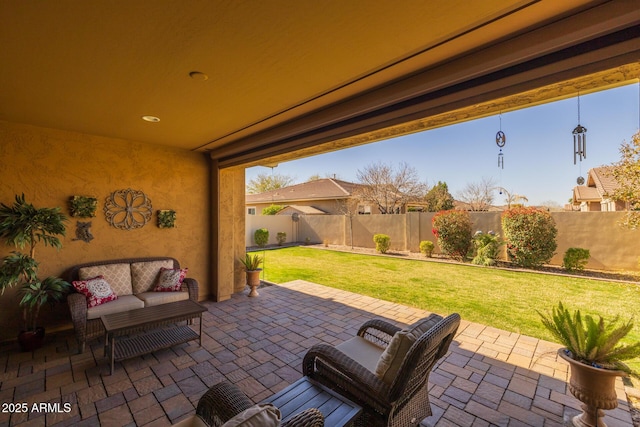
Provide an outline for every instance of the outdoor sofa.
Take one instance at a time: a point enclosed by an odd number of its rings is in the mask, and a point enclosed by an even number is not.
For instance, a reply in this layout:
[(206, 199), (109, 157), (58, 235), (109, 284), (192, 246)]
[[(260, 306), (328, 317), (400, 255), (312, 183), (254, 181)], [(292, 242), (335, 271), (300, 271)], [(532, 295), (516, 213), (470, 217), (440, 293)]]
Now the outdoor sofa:
[[(80, 353), (84, 352), (87, 341), (104, 336), (105, 331), (99, 316), (189, 299), (198, 302), (198, 283), (195, 279), (185, 277), (187, 270), (181, 269), (178, 261), (170, 257), (150, 257), (109, 260), (80, 264), (72, 267), (65, 272), (64, 279), (83, 292), (71, 292), (67, 297)], [(171, 288), (164, 286), (168, 281), (176, 285)], [(90, 297), (86, 296), (90, 292), (89, 288), (94, 290)], [(181, 284), (176, 284), (175, 280), (180, 280)]]

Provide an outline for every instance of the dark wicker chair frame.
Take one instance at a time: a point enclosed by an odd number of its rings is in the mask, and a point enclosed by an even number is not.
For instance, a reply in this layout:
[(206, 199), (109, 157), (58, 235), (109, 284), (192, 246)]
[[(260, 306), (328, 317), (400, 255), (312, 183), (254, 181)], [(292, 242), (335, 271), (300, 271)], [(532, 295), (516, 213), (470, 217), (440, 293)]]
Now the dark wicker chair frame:
[[(460, 316), (455, 313), (441, 320), (416, 340), (408, 352), (393, 383), (388, 385), (373, 373), (332, 346), (325, 344), (314, 345), (306, 354), (303, 361), (304, 374), (350, 399), (363, 407), (363, 414), (355, 424), (363, 426), (395, 426), (404, 427), (418, 424), (425, 418), (432, 414), (428, 394), (428, 377), (436, 362), (446, 354), (460, 323)], [(363, 324), (358, 331), (358, 335), (386, 348), (395, 333), (402, 329), (381, 319), (374, 319)]]
[[(79, 348), (79, 353), (84, 353), (87, 341), (104, 336), (105, 332), (101, 319), (87, 319), (87, 304), (85, 296), (77, 292), (73, 292), (67, 296), (67, 301), (70, 311)], [(136, 258), (120, 259), (87, 263), (74, 266), (63, 273), (63, 279), (70, 283), (79, 279), (78, 273), (81, 268), (95, 266), (122, 263), (133, 263), (138, 262), (172, 260), (173, 264), (173, 268), (180, 268), (179, 262), (176, 259), (168, 257), (154, 257), (150, 258)], [(195, 279), (189, 278), (185, 278), (181, 290), (189, 292), (189, 299), (198, 302), (198, 283)]]
[[(206, 423), (212, 427), (219, 427), (236, 415), (254, 405), (254, 404), (238, 387), (228, 382), (224, 381), (211, 387), (200, 399), (197, 406), (196, 412)], [(322, 414), (318, 409), (310, 408), (299, 413), (286, 421), (282, 422), (281, 426), (286, 427), (320, 427), (324, 426), (324, 419)]]

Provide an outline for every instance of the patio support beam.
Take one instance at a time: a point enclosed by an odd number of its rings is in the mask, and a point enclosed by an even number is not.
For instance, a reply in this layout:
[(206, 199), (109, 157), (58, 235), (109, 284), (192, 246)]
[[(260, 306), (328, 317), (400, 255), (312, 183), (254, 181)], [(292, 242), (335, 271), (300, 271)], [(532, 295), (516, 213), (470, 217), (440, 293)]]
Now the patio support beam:
[(221, 301), (229, 299), (233, 293), (242, 291), (245, 286), (244, 274), (238, 264), (237, 259), (244, 256), (245, 248), (245, 202), (244, 198), (245, 190), (245, 175), (244, 168), (232, 168), (220, 169), (218, 159), (211, 159), (211, 209), (212, 213), (211, 254), (212, 252), (210, 287), (209, 297), (215, 301)]
[[(219, 159), (221, 167), (240, 165), (256, 165), (265, 160), (282, 160), (288, 153), (305, 151), (306, 156), (373, 141), (366, 135), (382, 130), (381, 135), (373, 140), (398, 136), (383, 129), (422, 120), (455, 110), (468, 109), (464, 114), (474, 117), (474, 106), (504, 97), (515, 96), (521, 93), (637, 62), (640, 51), (637, 44), (640, 39), (640, 12), (633, 1), (615, 1), (601, 4), (593, 8), (508, 39), (448, 62), (436, 65), (421, 72), (262, 132), (248, 136), (213, 150), (212, 155)], [(338, 140), (345, 140), (343, 146), (335, 146)], [(412, 131), (426, 130), (417, 128)]]

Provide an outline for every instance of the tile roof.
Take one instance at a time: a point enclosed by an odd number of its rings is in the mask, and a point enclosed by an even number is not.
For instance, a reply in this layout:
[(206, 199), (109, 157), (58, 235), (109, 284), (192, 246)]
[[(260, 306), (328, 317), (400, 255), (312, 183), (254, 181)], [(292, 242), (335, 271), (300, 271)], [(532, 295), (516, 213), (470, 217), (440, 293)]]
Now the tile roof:
[(585, 201), (598, 201), (606, 198), (617, 189), (618, 185), (615, 179), (609, 172), (614, 168), (611, 166), (600, 166), (589, 170), (588, 173), (586, 185), (583, 185), (574, 187), (573, 194), (574, 203), (577, 203)]
[(310, 215), (323, 215), (327, 213), (319, 209), (311, 206), (297, 205), (288, 205), (276, 214), (278, 215), (289, 215), (296, 212), (301, 214)]
[(330, 178), (325, 178), (294, 185), (257, 194), (247, 194), (245, 197), (246, 203), (276, 203), (280, 204), (288, 202), (303, 200), (341, 199), (350, 197), (358, 184)]

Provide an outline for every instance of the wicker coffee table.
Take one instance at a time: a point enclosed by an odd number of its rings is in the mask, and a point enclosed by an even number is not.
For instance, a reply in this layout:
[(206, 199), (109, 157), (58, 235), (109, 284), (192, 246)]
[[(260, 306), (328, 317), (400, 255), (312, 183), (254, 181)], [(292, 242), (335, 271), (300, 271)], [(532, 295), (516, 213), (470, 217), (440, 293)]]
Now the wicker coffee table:
[[(105, 338), (105, 356), (109, 355), (110, 363), (110, 374), (113, 374), (115, 362), (135, 357), (194, 340), (198, 340), (201, 346), (202, 334), (202, 314), (207, 308), (191, 300), (186, 300), (101, 316), (102, 322), (106, 331)], [(188, 324), (194, 318), (199, 318), (199, 332), (194, 331)], [(187, 324), (179, 325), (177, 324), (185, 320)]]

